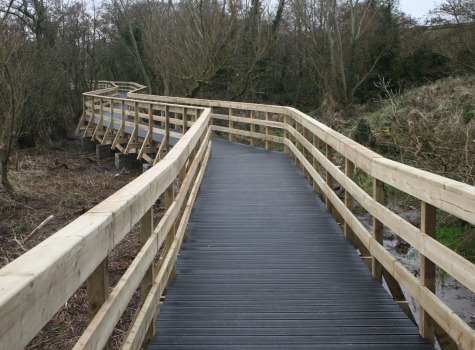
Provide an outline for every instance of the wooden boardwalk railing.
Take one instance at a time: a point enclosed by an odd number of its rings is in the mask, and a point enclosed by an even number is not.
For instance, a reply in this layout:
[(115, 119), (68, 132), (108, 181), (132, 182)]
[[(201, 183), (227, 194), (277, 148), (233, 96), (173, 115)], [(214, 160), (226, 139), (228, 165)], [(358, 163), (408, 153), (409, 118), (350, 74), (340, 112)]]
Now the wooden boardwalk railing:
[[(242, 103), (144, 95), (144, 86), (123, 82), (101, 82), (97, 87), (101, 89), (84, 95), (84, 114), (79, 126), (86, 136), (157, 165), (122, 189), (28, 252), (0, 270), (0, 349), (22, 349), (82, 284), (88, 282), (91, 322), (76, 345), (76, 349), (96, 349), (104, 347), (135, 290), (141, 285), (143, 300), (122, 347), (137, 349), (152, 336), (155, 317), (160, 307), (160, 296), (173, 272), (176, 259), (191, 211), (211, 150), (211, 132), (227, 136), (229, 140), (283, 151), (291, 155), (325, 201), (327, 207), (342, 224), (345, 236), (357, 246), (376, 279), (384, 278), (393, 297), (409, 316), (413, 317), (404, 298), (402, 287), (421, 305), (420, 333), (433, 342), (436, 336), (443, 349), (461, 348), (466, 350), (475, 348), (475, 331), (435, 295), (435, 272), (437, 266), (475, 293), (475, 266), (434, 239), (438, 211), (449, 213), (475, 226), (475, 187), (467, 185), (389, 160), (369, 150), (293, 108)], [(109, 294), (107, 279), (107, 256), (138, 221), (141, 225), (142, 249), (114, 289)], [(390, 254), (382, 245), (382, 229), (384, 225), (412, 245), (421, 255), (420, 279), (416, 277)], [(422, 222), (420, 227), (415, 227), (384, 206), (384, 184), (392, 186), (420, 200)], [(354, 199), (373, 217), (372, 233), (368, 231), (352, 212)], [(153, 204), (163, 193), (166, 199), (166, 213), (156, 227), (152, 221)], [(372, 179), (373, 189), (367, 192), (354, 181), (356, 171)], [(170, 129), (181, 130), (174, 135), (180, 140), (160, 161), (172, 135)], [(336, 182), (346, 191), (342, 201), (334, 190)], [(121, 91), (129, 91), (127, 100), (117, 97)], [(152, 137), (156, 132), (162, 135), (161, 143)], [(154, 267), (154, 257), (160, 253), (160, 263)], [(180, 185), (178, 192), (174, 193), (173, 185), (177, 180)]]
[(76, 132), (83, 133), (84, 137), (97, 141), (100, 145), (108, 145), (124, 154), (137, 153), (137, 158), (145, 160), (149, 164), (155, 164), (167, 153), (170, 146), (175, 144), (181, 137), (195, 122), (204, 109), (203, 107), (182, 106), (174, 104), (138, 101), (119, 97), (121, 91), (140, 91), (144, 88), (136, 83), (116, 82), (98, 82), (100, 89), (84, 94), (83, 105), (84, 112), (79, 122)]

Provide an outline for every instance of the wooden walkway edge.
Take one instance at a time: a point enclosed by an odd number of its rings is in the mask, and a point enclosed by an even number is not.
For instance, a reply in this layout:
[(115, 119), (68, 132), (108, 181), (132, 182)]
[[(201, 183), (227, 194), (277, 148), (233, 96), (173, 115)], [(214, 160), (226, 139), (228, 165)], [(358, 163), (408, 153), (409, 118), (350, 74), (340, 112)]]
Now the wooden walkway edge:
[(188, 228), (186, 240), (177, 262), (177, 277), (170, 287), (156, 325), (157, 334), (147, 349), (390, 349), (432, 349), (431, 345), (419, 336), (419, 332), (378, 282), (371, 275), (309, 184), (287, 155), (214, 139), (213, 152)]

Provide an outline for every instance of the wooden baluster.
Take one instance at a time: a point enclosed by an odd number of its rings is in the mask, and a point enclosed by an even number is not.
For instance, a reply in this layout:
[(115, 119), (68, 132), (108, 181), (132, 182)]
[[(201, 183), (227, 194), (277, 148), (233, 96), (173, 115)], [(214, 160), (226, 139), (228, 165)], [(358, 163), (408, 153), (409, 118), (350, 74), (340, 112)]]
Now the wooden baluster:
[[(284, 117), (284, 121), (285, 127), (291, 126), (290, 125), (290, 117), (286, 115)], [(289, 136), (289, 132), (285, 129), (284, 130), (284, 139), (290, 140)], [(284, 153), (289, 154), (290, 152), (290, 150), (288, 146), (284, 145)]]
[(100, 110), (100, 120), (103, 121), (104, 113), (104, 101), (102, 97), (101, 96), (99, 100), (100, 106), (99, 104)]
[[(303, 149), (303, 154), (304, 158), (308, 160), (309, 156), (309, 152), (305, 146), (306, 145), (302, 145)], [(309, 133), (308, 129), (302, 126), (303, 128), (303, 137), (306, 139), (304, 140), (308, 140), (309, 134)], [(305, 176), (310, 180), (311, 180), (310, 174), (302, 164), (302, 169)]]
[(183, 109), (183, 122), (182, 126), (183, 130), (183, 134), (185, 134), (187, 130), (187, 109), (185, 106)]
[[(297, 138), (296, 138), (291, 135), (289, 135), (291, 141), (297, 150), (298, 152), (299, 148)], [(291, 119), (291, 125), (293, 129), (297, 132), (299, 132), (298, 127), (298, 123), (293, 119)], [(293, 152), (291, 153), (294, 160), (296, 166), (299, 167), (299, 162), (297, 156)]]
[[(294, 142), (295, 146), (297, 149), (299, 153), (303, 155), (304, 151), (304, 148), (302, 143), (296, 138), (295, 137)], [(301, 170), (304, 176), (305, 176), (305, 169), (303, 163), (298, 160), (297, 155), (296, 158), (296, 164)], [(300, 124), (296, 122), (295, 125), (296, 132), (303, 135), (303, 126)]]
[[(353, 180), (355, 167), (354, 163), (352, 162), (347, 158), (346, 157), (345, 164), (345, 173), (347, 177), (351, 180)], [(345, 205), (352, 213), (353, 209), (353, 198), (347, 189), (345, 189)], [(352, 238), (353, 234), (350, 226), (345, 220), (344, 227), (344, 235), (346, 239), (352, 241)]]
[(134, 101), (134, 130), (138, 131), (139, 119), (139, 115), (138, 102), (136, 101)]
[(110, 104), (110, 122), (112, 126), (111, 130), (112, 130), (113, 133), (115, 129), (114, 126), (114, 112), (115, 114), (114, 102), (112, 98), (111, 97), (109, 102)]
[[(422, 202), (421, 205), (421, 231), (434, 239), (436, 238), (436, 208), (428, 203)], [(436, 289), (436, 267), (434, 263), (421, 254), (420, 281), (421, 285), (429, 289), (431, 292), (435, 293)], [(435, 337), (435, 325), (431, 316), (421, 307), (420, 318), (420, 334), (434, 345)]]
[[(234, 140), (234, 136), (230, 131), (228, 134), (228, 140), (231, 142), (235, 141)], [(233, 121), (229, 120), (228, 124), (228, 128), (231, 129), (235, 128), (234, 127), (234, 125)], [(232, 108), (229, 108), (229, 110), (228, 114), (230, 118), (233, 116), (233, 112)]]
[(123, 98), (121, 101), (121, 124), (124, 128), (125, 126), (125, 101)]
[[(377, 179), (373, 179), (373, 199), (379, 203), (384, 204), (384, 183)], [(379, 244), (383, 244), (383, 224), (373, 216), (373, 237)], [(372, 273), (373, 277), (377, 279), (378, 281), (382, 282), (382, 265), (377, 261), (375, 257), (372, 257)]]
[(150, 145), (152, 144), (153, 136), (153, 128), (154, 124), (153, 113), (153, 105), (151, 102), (149, 105), (148, 122), (149, 122), (148, 126), (148, 130), (150, 134), (151, 139), (150, 140)]
[[(313, 135), (313, 141), (312, 143), (314, 147), (318, 150), (320, 149), (320, 139), (315, 135)], [(315, 157), (312, 158), (313, 166), (313, 167), (316, 171), (318, 173), (320, 165), (318, 161)], [(314, 179), (313, 184), (313, 188), (316, 193), (323, 195), (323, 193), (319, 187), (317, 183)]]
[(255, 142), (256, 140), (253, 136), (256, 131), (256, 126), (253, 122), (254, 116), (254, 111), (250, 111), (250, 122), (251, 120), (250, 127), (251, 136), (250, 139), (250, 145), (254, 147), (255, 146)]
[[(269, 150), (270, 148), (269, 141), (267, 138), (265, 141), (265, 149)], [(269, 134), (269, 128), (266, 124), (265, 129), (266, 138)], [(269, 121), (269, 112), (265, 112), (265, 120), (268, 121)]]
[[(334, 154), (334, 150), (333, 149), (330, 145), (326, 144), (326, 156), (329, 161), (333, 163)], [(326, 182), (328, 186), (329, 186), (331, 191), (333, 191), (333, 182), (335, 181), (327, 169), (326, 174)], [(328, 211), (332, 213), (333, 213), (333, 206), (330, 200), (330, 196), (325, 196), (325, 203)]]
[(170, 148), (170, 130), (169, 111), (169, 107), (168, 104), (165, 108), (165, 138), (164, 140), (166, 144), (165, 144), (164, 148), (166, 153), (168, 153)]
[[(174, 180), (169, 187), (165, 190), (165, 212), (169, 209), (172, 204), (174, 200), (175, 191), (174, 188)], [(176, 231), (176, 225), (173, 225), (169, 232), (165, 241), (164, 254), (163, 258), (166, 258), (165, 257), (169, 250), (174, 240)], [(168, 282), (169, 283), (173, 280), (176, 274), (176, 266), (174, 265), (173, 269), (170, 275)]]
[[(142, 247), (153, 234), (153, 207), (145, 213), (140, 222), (140, 243)], [(154, 282), (154, 265), (153, 262), (147, 270), (141, 282), (141, 305), (142, 305), (151, 289)], [(155, 329), (156, 317), (152, 317), (152, 322), (149, 327), (145, 335), (145, 338), (142, 345), (145, 349), (148, 344), (155, 334)]]
[[(97, 313), (109, 295), (109, 281), (108, 260), (107, 256), (99, 265), (89, 277), (87, 281), (88, 305), (88, 316), (90, 322)], [(111, 349), (110, 339), (104, 348), (105, 349)]]

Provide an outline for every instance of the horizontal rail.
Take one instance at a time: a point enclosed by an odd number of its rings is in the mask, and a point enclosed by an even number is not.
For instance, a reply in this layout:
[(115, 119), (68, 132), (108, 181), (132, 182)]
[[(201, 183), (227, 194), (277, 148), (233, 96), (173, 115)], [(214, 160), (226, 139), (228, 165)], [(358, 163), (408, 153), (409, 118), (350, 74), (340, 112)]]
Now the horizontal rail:
[[(94, 349), (106, 347), (110, 336), (136, 289), (141, 287), (143, 299), (122, 345), (123, 349), (139, 349), (150, 337), (155, 317), (160, 308), (160, 298), (167, 284), (174, 275), (174, 266), (192, 209), (211, 151), (212, 132), (230, 140), (286, 152), (293, 157), (344, 229), (345, 234), (359, 249), (376, 279), (382, 280), (383, 276), (394, 299), (405, 307), (401, 286), (421, 305), (420, 333), (432, 341), (435, 335), (441, 339), (447, 335), (462, 349), (474, 349), (475, 332), (435, 295), (435, 264), (475, 293), (475, 266), (435, 240), (436, 209), (449, 213), (471, 224), (475, 224), (475, 188), (455, 181), (389, 160), (329, 128), (294, 108), (245, 103), (145, 95), (146, 87), (137, 83), (100, 81), (96, 83), (98, 89), (84, 94), (84, 112), (78, 128), (85, 136), (126, 153), (137, 153), (137, 158), (158, 164), (67, 226), (0, 270), (0, 348), (11, 349), (23, 348), (41, 329), (84, 282), (88, 282), (91, 320), (74, 349)], [(106, 257), (138, 222), (141, 228), (141, 249), (111, 293), (104, 278), (107, 274)], [(422, 224), (417, 228), (384, 206), (384, 184), (388, 184), (420, 200), (422, 209)], [(421, 277), (417, 278), (382, 246), (382, 226), (389, 228), (421, 253)], [(373, 217), (373, 229), (369, 232), (353, 213), (353, 199)], [(154, 204), (161, 195), (165, 198), (165, 215), (155, 227), (153, 220)], [(372, 193), (360, 187), (354, 179), (355, 170), (365, 173), (373, 182)], [(336, 182), (346, 191), (344, 201), (334, 191)], [(170, 149), (169, 140), (174, 137), (178, 142)], [(127, 92), (128, 99), (116, 97), (123, 92)], [(154, 141), (153, 135), (162, 135), (162, 140)], [(412, 317), (410, 310), (406, 307), (405, 312)], [(160, 262), (155, 264), (157, 254)], [(178, 182), (177, 194), (174, 189)]]
[[(106, 296), (76, 348), (98, 349), (107, 344), (110, 335), (139, 283), (149, 282), (153, 285), (153, 280), (161, 276), (169, 277), (179, 245), (174, 228), (176, 222), (182, 232), (186, 225), (209, 155), (211, 144), (210, 109), (199, 108), (201, 112), (199, 117), (163, 159), (155, 166), (117, 192), (23, 255), (0, 270), (0, 349), (21, 349), (30, 341), (87, 279), (92, 290), (100, 290), (100, 286), (93, 285), (95, 275), (108, 255), (139, 221), (144, 225), (160, 196), (165, 193), (169, 203), (168, 211), (156, 228), (151, 231), (140, 252), (110, 295), (107, 287)], [(152, 287), (143, 297), (142, 309), (138, 310), (139, 315), (143, 310), (152, 315), (157, 312), (155, 305), (146, 304), (150, 293), (157, 294)], [(146, 272), (154, 270), (154, 257), (160, 250), (163, 263), (149, 278)], [(135, 343), (144, 341), (145, 334), (132, 330), (129, 335), (134, 335)], [(174, 185), (178, 180), (180, 188), (176, 197), (173, 192)], [(161, 284), (159, 290), (164, 290)]]
[[(469, 326), (435, 295), (435, 264), (470, 290), (475, 293), (475, 265), (443, 245), (434, 238), (435, 222), (435, 208), (475, 225), (475, 187), (390, 160), (370, 150), (299, 111), (294, 108), (244, 103), (159, 96), (129, 93), (130, 98), (146, 101), (156, 101), (212, 107), (213, 130), (228, 135), (229, 141), (238, 141), (270, 148), (270, 143), (282, 144), (284, 151), (292, 155), (325, 200), (328, 208), (342, 222), (347, 238), (353, 238), (364, 258), (371, 257), (371, 268), (375, 278), (381, 279), (383, 274), (396, 301), (403, 305), (401, 286), (421, 305), (420, 331), (423, 336), (433, 341), (435, 334), (442, 337), (448, 335), (462, 350), (475, 348), (475, 331)], [(423, 222), (420, 228), (414, 226), (384, 206), (384, 197), (377, 194), (377, 188), (383, 188), (384, 183), (390, 185), (420, 200), (423, 208), (433, 208), (423, 212)], [(413, 246), (421, 255), (421, 278), (417, 278), (382, 246), (382, 230), (383, 224)], [(353, 198), (373, 217), (373, 232), (369, 232), (355, 216), (352, 211)], [(375, 186), (372, 197), (352, 180), (355, 169), (363, 172), (373, 179)], [(345, 189), (345, 200), (340, 200), (332, 186), (335, 181)], [(344, 162), (343, 166), (336, 165), (334, 160), (337, 153)], [(438, 327), (431, 326), (432, 319)], [(269, 120), (270, 115), (278, 120)], [(411, 318), (410, 310), (406, 309)]]
[[(180, 139), (185, 132), (191, 127), (203, 111), (204, 107), (194, 107), (167, 103), (147, 102), (117, 97), (120, 89), (127, 84), (116, 81), (115, 86), (93, 91), (83, 94), (83, 113), (76, 130), (76, 134), (83, 133), (84, 137), (89, 138), (103, 145), (110, 145), (111, 149), (115, 149), (125, 154), (137, 154), (137, 159), (142, 159), (151, 164), (155, 164), (162, 158), (163, 154), (176, 139)], [(135, 86), (138, 90), (142, 86)], [(164, 135), (159, 139), (157, 135)], [(130, 86), (137, 85), (129, 83)]]

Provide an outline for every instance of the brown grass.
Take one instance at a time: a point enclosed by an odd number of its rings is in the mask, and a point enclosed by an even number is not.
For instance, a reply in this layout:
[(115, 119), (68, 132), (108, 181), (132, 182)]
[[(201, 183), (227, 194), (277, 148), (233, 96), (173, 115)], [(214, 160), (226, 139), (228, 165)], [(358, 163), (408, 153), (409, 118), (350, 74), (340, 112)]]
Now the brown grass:
[[(113, 157), (105, 160), (97, 160), (95, 154), (81, 151), (79, 140), (62, 142), (46, 148), (37, 149), (19, 150), (11, 166), (10, 179), (15, 191), (12, 195), (0, 189), (0, 267), (4, 266), (54, 233), (125, 185), (141, 173), (140, 168), (127, 172), (115, 170)], [(71, 349), (88, 325), (87, 304), (87, 291), (84, 283), (28, 345), (27, 349)], [(115, 286), (139, 250), (139, 227), (137, 225), (113, 251), (108, 258), (110, 284), (110, 291)], [(138, 289), (118, 324), (111, 338), (112, 347), (117, 349), (129, 326), (141, 297)], [(54, 215), (54, 219), (49, 222), (22, 245), (19, 244), (49, 215)], [(163, 215), (163, 209), (158, 204), (154, 209), (155, 223)]]
[(377, 151), (389, 157), (410, 165), (469, 184), (475, 184), (475, 76), (447, 78), (408, 92), (400, 96), (389, 93), (383, 107), (372, 115), (370, 119), (377, 145)]

